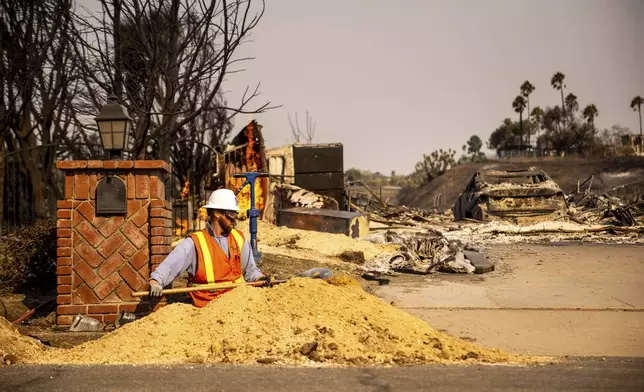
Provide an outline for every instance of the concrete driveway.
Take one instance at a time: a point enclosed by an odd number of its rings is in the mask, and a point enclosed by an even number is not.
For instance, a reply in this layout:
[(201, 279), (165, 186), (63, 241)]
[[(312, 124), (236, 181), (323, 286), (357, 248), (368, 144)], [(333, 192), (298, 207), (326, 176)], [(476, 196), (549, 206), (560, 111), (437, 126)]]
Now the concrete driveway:
[(422, 318), (436, 328), (445, 330), (451, 334), (475, 339), (476, 343), (522, 353), (550, 355), (589, 355), (644, 356), (644, 246), (585, 244), (551, 246), (522, 244), (496, 247), (487, 251), (488, 257), (497, 262), (497, 269), (492, 273), (481, 275), (448, 275), (432, 276), (421, 281), (385, 286), (376, 291), (377, 295)]

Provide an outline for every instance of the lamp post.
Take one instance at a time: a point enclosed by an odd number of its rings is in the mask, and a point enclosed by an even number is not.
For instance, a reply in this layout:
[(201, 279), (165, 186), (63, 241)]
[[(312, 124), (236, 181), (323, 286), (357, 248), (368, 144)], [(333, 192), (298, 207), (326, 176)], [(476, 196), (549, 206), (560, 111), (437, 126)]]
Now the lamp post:
[(116, 96), (112, 94), (108, 98), (108, 103), (102, 107), (99, 114), (95, 119), (97, 123), (103, 147), (106, 155), (106, 159), (112, 159), (117, 160), (121, 158), (122, 152), (125, 148), (131, 128), (131, 124), (132, 120), (129, 116), (126, 108), (118, 103)]

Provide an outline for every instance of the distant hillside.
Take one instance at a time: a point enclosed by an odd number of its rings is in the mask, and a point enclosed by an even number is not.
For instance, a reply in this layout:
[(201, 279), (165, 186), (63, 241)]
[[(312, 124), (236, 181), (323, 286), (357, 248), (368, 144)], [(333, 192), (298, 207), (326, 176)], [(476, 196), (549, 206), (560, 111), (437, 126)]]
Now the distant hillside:
[[(429, 184), (413, 191), (400, 195), (400, 203), (409, 206), (426, 209), (432, 209), (436, 198), (440, 197), (441, 200), (437, 208), (444, 209), (451, 207), (454, 202), (476, 171), (482, 168), (491, 168), (504, 170), (525, 168), (535, 166), (543, 170), (551, 176), (565, 192), (570, 192), (576, 188), (578, 180), (582, 182), (594, 174), (592, 189), (597, 192), (637, 181), (644, 180), (644, 158), (633, 157), (631, 158), (616, 158), (608, 160), (594, 160), (578, 158), (527, 158), (504, 161), (491, 161), (475, 164), (469, 164), (457, 166)], [(627, 188), (628, 194), (634, 193), (638, 189), (644, 193), (644, 182)]]

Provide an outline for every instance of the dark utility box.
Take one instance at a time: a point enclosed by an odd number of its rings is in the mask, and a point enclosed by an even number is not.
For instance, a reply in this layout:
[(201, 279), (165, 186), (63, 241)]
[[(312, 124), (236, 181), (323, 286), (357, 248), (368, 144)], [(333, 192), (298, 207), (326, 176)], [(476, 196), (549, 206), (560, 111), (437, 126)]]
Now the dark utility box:
[(343, 146), (340, 144), (316, 144), (314, 145), (293, 145), (293, 157), (295, 174), (304, 173), (318, 173), (343, 172)]
[(297, 229), (340, 234), (344, 234), (352, 238), (358, 238), (366, 236), (369, 231), (369, 221), (366, 215), (353, 212), (329, 210), (305, 208), (296, 207), (284, 210), (279, 210), (277, 216), (277, 225)]
[(343, 144), (315, 144), (313, 145), (293, 145), (293, 157), (294, 179), (295, 185), (316, 193), (325, 195), (334, 198), (338, 201), (340, 209), (343, 209), (344, 203), (344, 178), (343, 155)]

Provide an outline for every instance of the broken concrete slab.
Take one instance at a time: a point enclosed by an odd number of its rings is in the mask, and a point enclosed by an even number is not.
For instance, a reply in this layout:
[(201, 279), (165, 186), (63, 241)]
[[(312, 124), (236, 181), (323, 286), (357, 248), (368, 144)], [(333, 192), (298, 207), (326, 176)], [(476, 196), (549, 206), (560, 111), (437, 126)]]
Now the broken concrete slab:
[(493, 271), (494, 271), (495, 267), (494, 263), (486, 258), (482, 253), (473, 251), (463, 251), (465, 256), (475, 268), (474, 273), (477, 274), (487, 273)]
[(449, 258), (444, 266), (442, 266), (440, 270), (444, 272), (466, 273), (470, 274), (475, 272), (475, 268), (467, 258), (466, 260), (464, 253), (460, 251), (457, 251), (456, 254)]

